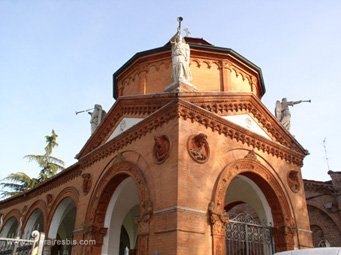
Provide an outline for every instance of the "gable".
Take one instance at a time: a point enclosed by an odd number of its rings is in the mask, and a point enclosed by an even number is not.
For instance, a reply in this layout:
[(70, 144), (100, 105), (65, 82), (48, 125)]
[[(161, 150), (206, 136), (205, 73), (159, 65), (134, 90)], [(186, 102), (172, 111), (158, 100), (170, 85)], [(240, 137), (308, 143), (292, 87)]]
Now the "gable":
[(125, 131), (129, 129), (144, 119), (145, 118), (143, 118), (124, 117), (123, 117), (121, 121), (118, 124), (109, 137), (106, 141), (107, 142), (119, 135)]
[(223, 118), (233, 123), (246, 129), (263, 137), (272, 141), (273, 140), (260, 126), (249, 114), (240, 114), (242, 115), (237, 115), (223, 116)]

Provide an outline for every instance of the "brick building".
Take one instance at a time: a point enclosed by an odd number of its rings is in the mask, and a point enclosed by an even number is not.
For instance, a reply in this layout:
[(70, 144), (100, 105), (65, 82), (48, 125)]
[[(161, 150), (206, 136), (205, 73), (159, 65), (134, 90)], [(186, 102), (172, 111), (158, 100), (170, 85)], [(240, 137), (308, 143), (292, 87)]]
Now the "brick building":
[[(247, 249), (257, 249), (263, 254), (271, 254), (275, 251), (313, 247), (304, 188), (312, 182), (307, 181), (303, 184), (301, 169), (306, 151), (262, 103), (261, 99), (265, 92), (261, 69), (233, 50), (214, 46), (202, 39), (184, 38), (190, 47), (190, 68), (193, 79), (190, 84), (184, 82), (172, 83), (172, 65), (171, 44), (136, 54), (114, 73), (114, 97), (116, 101), (77, 156), (78, 162), (49, 180), (22, 194), (0, 202), (2, 222), (1, 236), (27, 236), (34, 228), (44, 232), (49, 240), (72, 240), (72, 245), (65, 243), (46, 247), (45, 254), (124, 254), (128, 248), (130, 254), (149, 254), (153, 255), (190, 254), (215, 255), (241, 253)], [(309, 206), (315, 200), (307, 198)], [(241, 236), (246, 228), (248, 232), (247, 236)], [(248, 243), (245, 238), (251, 238)]]
[(331, 177), (331, 181), (323, 182), (320, 181), (304, 180), (304, 184), (311, 228), (313, 239), (313, 243), (314, 247), (324, 246), (328, 245), (333, 246), (341, 246), (341, 172), (337, 172), (329, 171), (328, 173)]

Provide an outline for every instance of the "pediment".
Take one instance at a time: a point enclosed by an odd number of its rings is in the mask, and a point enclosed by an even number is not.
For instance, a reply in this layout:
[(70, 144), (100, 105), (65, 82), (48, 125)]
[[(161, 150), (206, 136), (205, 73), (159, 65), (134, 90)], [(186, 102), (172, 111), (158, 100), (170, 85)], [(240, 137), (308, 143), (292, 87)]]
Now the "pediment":
[(144, 119), (145, 118), (123, 117), (116, 126), (109, 137), (106, 142), (110, 141), (111, 140), (119, 135), (125, 131), (129, 129)]
[(101, 124), (97, 127), (95, 131), (90, 137), (79, 153), (77, 154), (76, 158), (79, 159), (104, 144), (118, 136), (125, 131), (131, 128), (154, 112), (156, 111), (169, 102), (169, 100), (161, 98), (156, 98), (145, 96), (136, 96), (123, 98), (118, 99), (110, 110), (106, 115), (104, 119)]
[(253, 119), (253, 117), (248, 114), (241, 114), (239, 115), (235, 115), (223, 116), (223, 118), (237, 125), (263, 137), (269, 140), (273, 141), (273, 140), (269, 134)]
[[(123, 146), (126, 140), (122, 141), (123, 137), (126, 139), (139, 139), (144, 132), (149, 132), (153, 125), (159, 125), (165, 121), (165, 114), (173, 117), (170, 118), (183, 117), (199, 123), (231, 138), (248, 144), (254, 148), (265, 150), (277, 157), (285, 158), (290, 161), (295, 161), (298, 165), (302, 161), (307, 152), (295, 139), (276, 119), (255, 96), (248, 94), (236, 95), (238, 94), (227, 94), (223, 95), (198, 93), (166, 93), (156, 95), (136, 96), (119, 100), (113, 107), (77, 156), (77, 159), (80, 159), (100, 147), (112, 147)], [(131, 129), (134, 132), (127, 132)], [(152, 119), (155, 123), (151, 124)]]

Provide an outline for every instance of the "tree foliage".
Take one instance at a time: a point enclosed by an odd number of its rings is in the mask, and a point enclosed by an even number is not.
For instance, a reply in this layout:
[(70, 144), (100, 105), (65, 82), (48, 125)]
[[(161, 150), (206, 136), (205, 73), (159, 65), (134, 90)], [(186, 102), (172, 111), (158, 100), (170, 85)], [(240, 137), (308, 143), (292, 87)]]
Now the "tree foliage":
[(35, 162), (39, 166), (40, 170), (37, 178), (32, 178), (23, 172), (12, 173), (2, 180), (0, 186), (2, 186), (2, 190), (0, 194), (2, 197), (6, 197), (15, 195), (33, 188), (38, 184), (44, 181), (58, 173), (60, 171), (64, 170), (64, 162), (57, 158), (52, 156), (53, 149), (58, 146), (57, 139), (58, 136), (53, 129), (50, 137), (49, 135), (45, 136), (46, 140), (45, 154), (41, 155), (30, 154), (23, 157), (31, 162)]

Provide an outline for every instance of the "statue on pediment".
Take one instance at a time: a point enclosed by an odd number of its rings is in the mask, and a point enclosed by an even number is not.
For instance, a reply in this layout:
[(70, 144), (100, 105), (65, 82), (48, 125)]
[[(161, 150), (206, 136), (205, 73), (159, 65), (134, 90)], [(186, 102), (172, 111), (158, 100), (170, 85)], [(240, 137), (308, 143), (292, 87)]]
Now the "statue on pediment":
[(287, 98), (283, 98), (282, 101), (277, 100), (276, 103), (275, 111), (275, 115), (278, 121), (289, 131), (290, 131), (290, 125), (291, 115), (289, 110), (289, 106), (293, 106), (297, 104), (299, 104), (303, 102), (311, 102), (311, 100), (306, 100), (292, 101), (288, 101)]
[(102, 108), (102, 106), (98, 104), (95, 104), (93, 112), (88, 112), (91, 116), (90, 122), (91, 124), (91, 134), (94, 133), (95, 129), (96, 129), (104, 118), (104, 117), (106, 113)]

